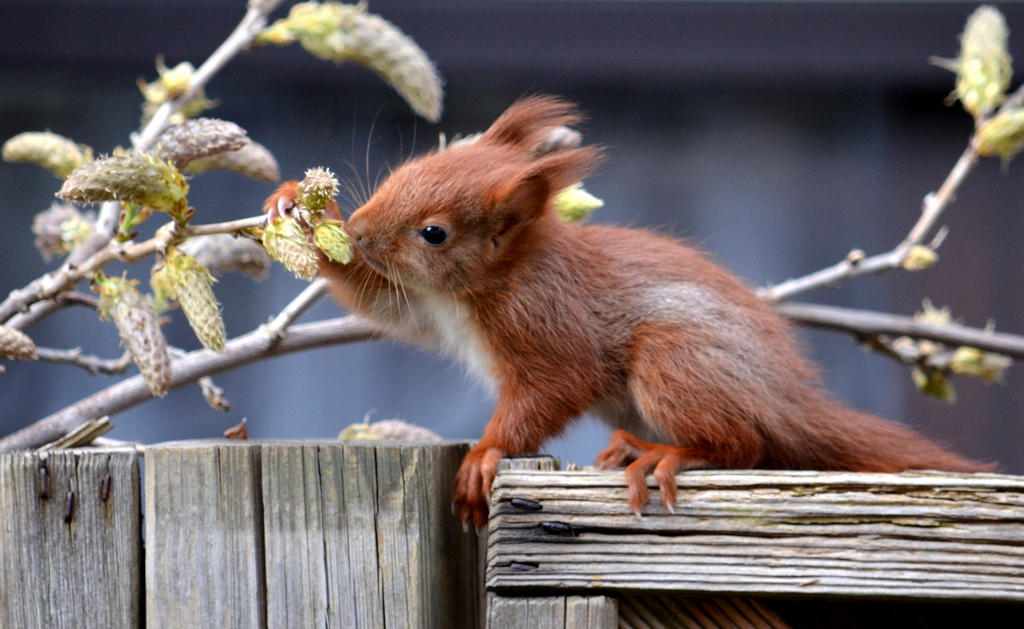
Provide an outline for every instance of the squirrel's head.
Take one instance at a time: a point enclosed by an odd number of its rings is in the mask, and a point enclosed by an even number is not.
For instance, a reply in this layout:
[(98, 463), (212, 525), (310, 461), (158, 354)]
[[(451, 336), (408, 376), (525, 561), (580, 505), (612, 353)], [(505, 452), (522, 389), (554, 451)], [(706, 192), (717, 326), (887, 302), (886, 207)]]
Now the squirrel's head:
[(489, 282), (529, 246), (531, 230), (539, 229), (538, 220), (552, 212), (551, 199), (555, 193), (582, 180), (600, 158), (599, 149), (579, 146), (579, 134), (566, 127), (582, 119), (573, 105), (554, 97), (536, 96), (517, 101), (482, 135), (465, 139), (399, 166), (379, 187), (370, 200), (351, 215), (346, 228), (370, 266), (383, 275), (408, 287), (455, 294), (467, 293)]

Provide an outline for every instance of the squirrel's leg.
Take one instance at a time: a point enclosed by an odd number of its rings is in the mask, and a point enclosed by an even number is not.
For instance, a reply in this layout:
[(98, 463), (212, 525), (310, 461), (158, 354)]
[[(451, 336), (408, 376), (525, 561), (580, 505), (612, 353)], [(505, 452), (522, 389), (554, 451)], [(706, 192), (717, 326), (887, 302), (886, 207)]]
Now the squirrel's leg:
[(744, 391), (730, 370), (730, 358), (707, 353), (708, 344), (675, 326), (649, 325), (637, 329), (631, 353), (631, 365), (628, 389), (642, 420), (657, 433), (665, 436), (675, 444), (660, 444), (645, 442), (624, 431), (614, 431), (609, 446), (597, 457), (596, 466), (603, 470), (625, 465), (630, 507), (638, 514), (648, 499), (646, 476), (652, 472), (658, 482), (664, 505), (672, 511), (676, 495), (675, 473), (689, 469), (702, 468), (750, 468), (762, 461), (765, 444), (743, 402)]
[(567, 423), (581, 412), (579, 403), (530, 386), (521, 379), (509, 379), (503, 383), (494, 414), (481, 439), (466, 455), (456, 477), (454, 502), (463, 523), (472, 521), (478, 530), (485, 527), (488, 515), (491, 487), (496, 474), (498, 462), (503, 456), (518, 456), (534, 454), (546, 440), (562, 431)]

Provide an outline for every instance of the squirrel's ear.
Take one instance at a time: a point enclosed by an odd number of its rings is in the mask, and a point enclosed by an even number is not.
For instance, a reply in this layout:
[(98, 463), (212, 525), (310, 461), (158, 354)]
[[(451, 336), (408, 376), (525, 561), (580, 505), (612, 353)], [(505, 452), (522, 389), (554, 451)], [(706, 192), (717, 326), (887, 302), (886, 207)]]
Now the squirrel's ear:
[(495, 229), (492, 237), (496, 248), (499, 248), (523, 228), (538, 218), (543, 212), (551, 194), (550, 184), (542, 174), (533, 173), (519, 178), (501, 189), (494, 207)]

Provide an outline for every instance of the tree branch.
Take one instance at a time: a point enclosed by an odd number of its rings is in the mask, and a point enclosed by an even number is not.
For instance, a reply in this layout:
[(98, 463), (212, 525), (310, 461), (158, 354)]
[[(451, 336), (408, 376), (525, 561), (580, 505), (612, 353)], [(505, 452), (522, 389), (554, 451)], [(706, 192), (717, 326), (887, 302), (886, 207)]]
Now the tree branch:
[(288, 304), (275, 319), (262, 328), (264, 333), (273, 338), (280, 338), (284, 336), (285, 329), (304, 312), (315, 303), (325, 293), (328, 282), (325, 278), (321, 277), (316, 279)]
[[(127, 262), (133, 262), (165, 249), (195, 235), (238, 232), (263, 223), (266, 217), (262, 215), (214, 224), (178, 227), (173, 221), (159, 230), (153, 238), (138, 244), (110, 241), (100, 250), (78, 267), (65, 263), (62, 267), (35, 280), (23, 288), (11, 292), (7, 299), (0, 305), (0, 323), (6, 322), (17, 313), (26, 311), (37, 302), (53, 298), (70, 289), (79, 281), (90, 276), (115, 259)], [(42, 317), (37, 312), (35, 316), (25, 320), (33, 323)], [(40, 311), (46, 311), (47, 307), (42, 307)], [(20, 328), (10, 323), (10, 327)]]
[[(261, 330), (257, 329), (228, 342), (222, 355), (206, 349), (191, 352), (172, 363), (172, 390), (194, 382), (202, 377), (212, 375), (267, 358), (308, 349), (364, 340), (378, 336), (379, 332), (366, 320), (351, 315), (344, 317), (294, 326), (288, 329), (288, 334), (280, 340), (269, 337)], [(20, 449), (32, 448), (55, 440), (85, 422), (107, 415), (111, 415), (151, 398), (152, 394), (140, 374), (113, 385), (21, 430), (0, 439), (0, 454)]]
[(941, 325), (922, 323), (911, 317), (875, 312), (804, 303), (777, 304), (776, 309), (780, 314), (801, 325), (844, 331), (865, 337), (884, 335), (909, 336), (918, 339), (925, 339), (960, 346), (968, 346), (1017, 358), (1024, 358), (1024, 336), (983, 330), (955, 324)]
[(956, 163), (937, 193), (931, 193), (925, 196), (921, 215), (904, 240), (891, 251), (862, 259), (853, 255), (834, 265), (799, 278), (788, 280), (780, 284), (759, 289), (758, 294), (768, 301), (778, 303), (818, 288), (835, 285), (842, 282), (867, 275), (879, 274), (901, 267), (912, 247), (922, 244), (944, 211), (954, 201), (956, 191), (979, 159), (975, 146), (975, 140), (973, 136), (968, 147)]
[(92, 374), (102, 373), (108, 375), (120, 374), (125, 372), (132, 363), (132, 358), (126, 351), (122, 357), (115, 359), (103, 359), (96, 356), (81, 354), (81, 348), (65, 350), (37, 347), (36, 352), (37, 358), (42, 361), (77, 366)]

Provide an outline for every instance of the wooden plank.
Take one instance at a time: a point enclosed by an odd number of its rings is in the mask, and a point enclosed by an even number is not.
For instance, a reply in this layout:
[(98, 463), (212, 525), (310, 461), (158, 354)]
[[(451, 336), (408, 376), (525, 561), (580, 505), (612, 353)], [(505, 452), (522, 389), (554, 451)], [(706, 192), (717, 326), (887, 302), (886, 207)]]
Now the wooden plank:
[(146, 449), (146, 629), (194, 629), (198, 627), (244, 627), (258, 629), (266, 627), (266, 610), (260, 447), (252, 442), (225, 440), (162, 443)]
[[(627, 507), (622, 472), (502, 472), (496, 481), (492, 517), (489, 523), (487, 587), (503, 593), (537, 588), (684, 592), (707, 595), (831, 595), (923, 600), (1024, 601), (1024, 478), (1003, 475), (883, 474), (736, 471), (692, 472), (678, 475), (680, 490), (674, 515), (663, 507), (652, 480), (652, 502), (638, 519)], [(524, 499), (540, 505), (540, 510), (522, 508)]]
[(450, 508), (455, 473), (468, 447), (466, 443), (412, 444), (371, 442), (344, 444), (333, 442), (267, 443), (262, 448), (267, 578), (267, 613), (271, 627), (471, 627), (479, 626), (482, 584), (478, 578), (481, 555), (474, 535), (465, 533)]
[(615, 599), (603, 596), (567, 596), (566, 601), (566, 608), (565, 629), (616, 629), (618, 625), (618, 605)]
[(487, 629), (564, 629), (566, 617), (566, 596), (538, 597), (506, 597), (493, 595), (488, 597), (488, 616)]
[(85, 450), (56, 451), (47, 453), (23, 452), (0, 455), (0, 628), (36, 629), (142, 627), (142, 548), (138, 458), (134, 450)]

